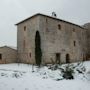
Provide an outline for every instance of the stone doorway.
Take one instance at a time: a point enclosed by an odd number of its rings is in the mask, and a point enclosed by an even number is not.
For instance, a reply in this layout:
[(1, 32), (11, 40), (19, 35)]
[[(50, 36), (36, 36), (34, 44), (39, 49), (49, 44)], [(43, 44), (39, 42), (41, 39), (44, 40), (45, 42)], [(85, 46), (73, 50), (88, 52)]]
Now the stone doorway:
[(2, 54), (0, 54), (0, 61), (2, 58)]
[(60, 58), (61, 54), (60, 53), (56, 53), (56, 64), (60, 64)]
[(70, 55), (68, 54), (66, 54), (66, 63), (70, 63)]

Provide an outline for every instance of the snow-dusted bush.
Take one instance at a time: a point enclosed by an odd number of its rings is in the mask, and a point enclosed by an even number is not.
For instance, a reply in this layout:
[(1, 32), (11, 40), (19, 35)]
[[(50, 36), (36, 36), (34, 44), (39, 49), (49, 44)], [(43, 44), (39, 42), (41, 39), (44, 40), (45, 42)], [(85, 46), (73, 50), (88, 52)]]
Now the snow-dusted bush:
[(88, 79), (90, 82), (90, 69), (86, 74), (87, 81)]
[(78, 62), (80, 63), (76, 63), (78, 64), (74, 67), (77, 72), (81, 74), (85, 74), (83, 73), (86, 72), (86, 69), (84, 65), (83, 66), (83, 62)]
[(68, 79), (74, 79), (73, 73), (74, 75), (74, 69), (71, 67), (70, 67), (69, 63), (68, 66), (67, 64), (63, 70), (62, 68), (62, 72), (61, 70), (63, 78)]
[(57, 64), (53, 65), (49, 65), (51, 66), (47, 69), (56, 70), (59, 68), (59, 65)]
[(19, 78), (24, 74), (20, 72), (14, 72), (13, 74), (12, 72), (12, 77), (15, 78)]

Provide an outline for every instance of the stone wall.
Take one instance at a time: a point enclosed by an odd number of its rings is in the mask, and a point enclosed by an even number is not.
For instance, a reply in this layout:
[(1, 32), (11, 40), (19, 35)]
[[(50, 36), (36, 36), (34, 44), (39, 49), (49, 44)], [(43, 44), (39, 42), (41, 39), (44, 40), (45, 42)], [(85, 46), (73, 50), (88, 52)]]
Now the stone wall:
[[(60, 53), (60, 62), (62, 63), (66, 63), (66, 54), (69, 54), (70, 58), (70, 62), (83, 61), (81, 60), (85, 59), (87, 50), (86, 43), (86, 30), (77, 26), (71, 24), (58, 20), (47, 17), (41, 16), (40, 21), (40, 31), (42, 31), (43, 35), (42, 34), (43, 38), (42, 42), (43, 54), (43, 59), (44, 61), (42, 62), (47, 63), (51, 63), (53, 58), (54, 63), (56, 59), (56, 53)], [(60, 24), (60, 29), (59, 27)], [(75, 47), (74, 45), (75, 42)]]
[[(31, 18), (31, 19), (26, 21), (26, 22), (19, 24), (17, 28), (18, 29), (17, 34), (17, 43), (18, 57), (18, 61), (24, 63), (22, 62), (27, 63), (31, 63), (31, 64), (35, 63), (35, 33), (38, 29), (39, 31), (39, 17), (33, 17), (35, 18)], [(26, 31), (25, 29), (26, 26)]]
[(0, 52), (1, 56), (0, 63), (16, 63), (17, 61), (17, 50), (10, 48), (6, 46), (2, 47), (0, 47)]
[(18, 61), (21, 62), (35, 64), (35, 37), (36, 31), (38, 31), (40, 32), (41, 40), (42, 58), (42, 64), (51, 63), (56, 63), (56, 54), (61, 54), (57, 56), (61, 57), (60, 58), (60, 63), (66, 63), (66, 57), (68, 53), (70, 61), (68, 62), (73, 62), (85, 60), (87, 51), (86, 41), (87, 39), (86, 34), (86, 30), (76, 25), (72, 24), (62, 21), (48, 17), (42, 15), (38, 15), (38, 16), (33, 17), (29, 19), (22, 23), (20, 23), (17, 27), (18, 31), (17, 32), (17, 41), (18, 57)]
[(88, 47), (87, 52), (87, 59), (89, 59), (90, 61), (90, 23), (86, 23), (86, 24), (82, 26), (87, 29), (87, 33), (86, 31), (87, 35), (87, 49)]

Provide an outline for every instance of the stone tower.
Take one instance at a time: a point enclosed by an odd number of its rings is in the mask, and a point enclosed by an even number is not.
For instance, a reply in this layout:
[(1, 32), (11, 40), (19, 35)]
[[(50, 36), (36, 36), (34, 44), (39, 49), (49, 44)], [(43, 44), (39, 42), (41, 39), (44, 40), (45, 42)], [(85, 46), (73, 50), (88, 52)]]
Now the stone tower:
[(35, 64), (36, 63), (35, 58), (35, 37), (37, 30), (40, 33), (41, 39), (42, 58), (42, 64), (57, 63), (66, 63), (73, 62), (82, 61), (86, 59), (87, 51), (87, 38), (86, 34), (87, 30), (80, 26), (67, 21), (62, 20), (51, 16), (40, 14), (36, 14), (16, 24), (17, 26), (17, 42), (18, 60), (20, 62)]

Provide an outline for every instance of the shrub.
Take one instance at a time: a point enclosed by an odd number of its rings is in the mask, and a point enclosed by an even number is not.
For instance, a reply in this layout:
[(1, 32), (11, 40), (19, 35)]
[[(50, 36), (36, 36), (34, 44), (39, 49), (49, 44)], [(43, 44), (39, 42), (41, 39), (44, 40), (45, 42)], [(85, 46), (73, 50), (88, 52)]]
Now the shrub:
[(74, 69), (72, 68), (68, 65), (65, 67), (66, 68), (62, 70), (63, 76), (62, 74), (63, 78), (68, 79), (74, 79), (73, 72), (74, 74)]
[(41, 44), (41, 40), (40, 36), (39, 31), (36, 32), (35, 41), (35, 57), (36, 63), (39, 67), (40, 66), (42, 57)]

